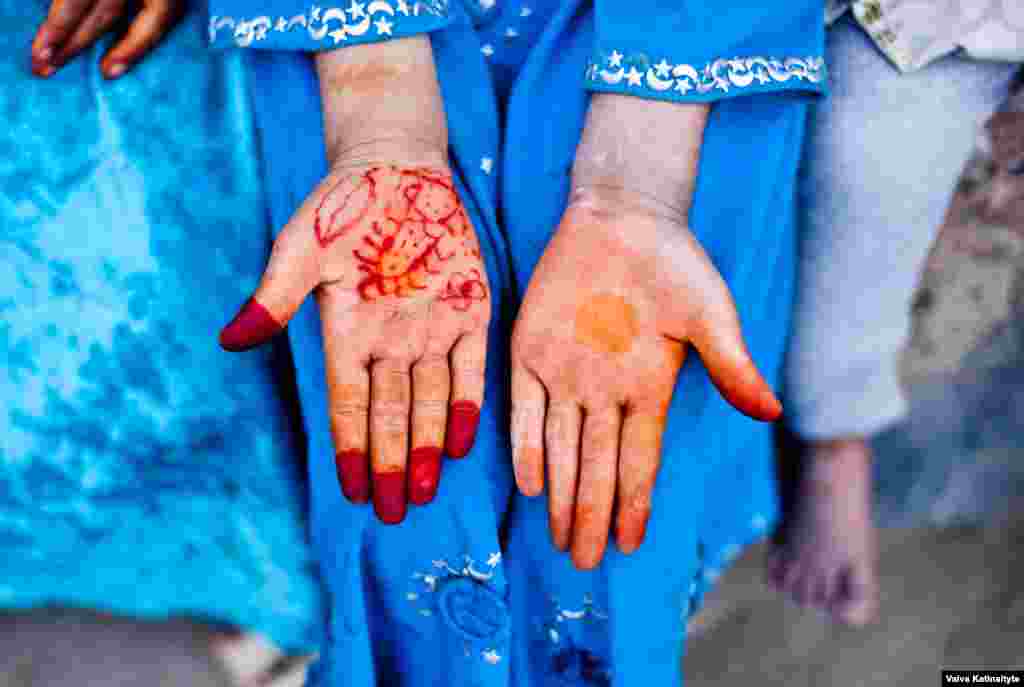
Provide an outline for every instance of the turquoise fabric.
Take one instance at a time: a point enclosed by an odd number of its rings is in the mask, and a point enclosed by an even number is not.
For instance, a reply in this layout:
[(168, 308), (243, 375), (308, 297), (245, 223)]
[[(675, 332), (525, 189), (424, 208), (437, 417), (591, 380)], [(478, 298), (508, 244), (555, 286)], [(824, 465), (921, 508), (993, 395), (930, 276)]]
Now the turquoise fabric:
[(116, 82), (104, 82), (97, 67), (106, 39), (45, 82), (29, 75), (29, 44), (49, 2), (0, 0), (0, 189), (0, 438), (0, 608), (23, 608), (46, 604), (86, 607), (150, 618), (184, 614), (262, 632), (287, 649), (315, 648), (322, 632), (320, 588), (307, 543), (301, 438), (287, 392), (290, 366), (285, 348), (230, 356), (218, 349), (217, 331), (259, 279), (270, 244), (242, 54), (212, 55), (205, 45), (205, 21), (193, 14), (140, 67)]
[[(330, 617), (327, 641), (310, 683), (318, 687), (389, 686), (521, 687), (679, 685), (686, 620), (721, 569), (747, 543), (763, 536), (778, 519), (771, 426), (743, 417), (719, 396), (696, 355), (687, 358), (673, 402), (647, 540), (638, 552), (628, 558), (612, 548), (597, 571), (579, 572), (550, 543), (545, 499), (526, 499), (514, 491), (508, 437), (508, 338), (515, 311), (536, 262), (564, 211), (572, 161), (589, 99), (585, 76), (595, 45), (595, 9), (584, 1), (477, 2), (450, 5), (448, 25), (430, 34), (446, 109), (455, 182), (479, 235), (491, 285), (494, 306), (487, 374), (487, 391), (476, 445), (465, 460), (445, 461), (438, 496), (429, 506), (411, 509), (402, 525), (382, 525), (369, 507), (348, 503), (338, 488), (328, 421), (321, 333), (315, 302), (309, 298), (288, 328), (309, 443), (313, 538), (329, 595)], [(794, 81), (788, 92), (762, 93), (743, 98), (718, 96), (706, 131), (691, 227), (733, 291), (752, 355), (769, 380), (777, 383), (790, 318), (795, 255), (794, 188), (809, 99)], [(260, 133), (273, 226), (281, 227), (326, 172), (317, 80), (308, 54), (262, 50), (253, 55), (255, 116)], [(821, 14), (805, 33), (790, 36), (795, 51), (821, 53)], [(215, 13), (226, 15), (250, 1), (214, 0)], [(797, 2), (788, 10), (799, 16), (813, 3)], [(274, 1), (259, 2), (262, 13), (276, 12)]]

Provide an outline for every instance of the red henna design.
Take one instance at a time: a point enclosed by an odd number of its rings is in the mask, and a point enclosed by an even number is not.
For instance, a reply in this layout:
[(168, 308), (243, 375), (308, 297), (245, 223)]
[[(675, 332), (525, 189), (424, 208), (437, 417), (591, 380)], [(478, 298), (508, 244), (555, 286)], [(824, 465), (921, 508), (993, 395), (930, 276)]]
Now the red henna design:
[(358, 504), (366, 504), (370, 498), (370, 486), (369, 463), (365, 452), (358, 450), (346, 450), (339, 452), (336, 456), (336, 470), (343, 494), (351, 502)]
[(385, 472), (373, 472), (373, 498), (375, 511), (379, 519), (386, 524), (397, 524), (404, 519), (406, 511), (405, 482), (406, 478), (404, 469)]
[(445, 451), (451, 458), (462, 458), (468, 454), (474, 442), (480, 415), (480, 409), (476, 403), (466, 400), (460, 400), (452, 403), (449, 413), (446, 434), (446, 444)]
[(339, 182), (328, 192), (323, 197), (317, 210), (314, 229), (320, 246), (325, 247), (364, 220), (377, 200), (376, 181), (372, 175), (374, 170), (357, 177), (347, 177)]
[(266, 308), (251, 297), (230, 323), (224, 327), (219, 336), (219, 341), (222, 348), (232, 352), (244, 351), (264, 343), (270, 339), (282, 330), (282, 326), (274, 319)]
[(476, 268), (469, 270), (468, 275), (458, 272), (451, 275), (443, 293), (439, 296), (439, 300), (447, 302), (455, 309), (459, 311), (467, 311), (474, 302), (483, 301), (487, 296), (487, 290), (483, 282), (481, 274)]
[(424, 505), (433, 500), (437, 490), (440, 474), (442, 450), (438, 447), (417, 447), (411, 451), (409, 458), (408, 491), (409, 501), (416, 505)]
[(455, 248), (444, 244), (465, 233), (468, 222), (450, 179), (426, 169), (400, 170), (394, 167), (381, 167), (342, 181), (324, 197), (317, 215), (317, 236), (323, 246), (357, 226), (363, 231), (362, 244), (352, 251), (364, 276), (356, 288), (365, 301), (386, 295), (405, 296), (427, 287), (427, 276), (440, 273), (440, 264), (455, 255)]

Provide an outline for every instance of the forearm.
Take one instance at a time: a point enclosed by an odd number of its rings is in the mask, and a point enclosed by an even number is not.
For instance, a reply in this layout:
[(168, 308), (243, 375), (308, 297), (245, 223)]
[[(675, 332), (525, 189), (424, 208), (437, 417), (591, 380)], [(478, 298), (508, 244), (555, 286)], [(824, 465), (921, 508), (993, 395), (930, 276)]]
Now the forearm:
[(572, 175), (574, 194), (585, 188), (610, 193), (619, 190), (648, 197), (685, 222), (695, 186), (701, 145), (709, 111), (707, 104), (667, 102), (606, 93), (596, 93), (592, 98), (580, 144), (577, 149)]
[(386, 158), (410, 164), (446, 164), (447, 132), (444, 110), (429, 38), (418, 36), (318, 53), (315, 59), (320, 85), (328, 160), (333, 164), (343, 160), (346, 165), (358, 162), (373, 162)]

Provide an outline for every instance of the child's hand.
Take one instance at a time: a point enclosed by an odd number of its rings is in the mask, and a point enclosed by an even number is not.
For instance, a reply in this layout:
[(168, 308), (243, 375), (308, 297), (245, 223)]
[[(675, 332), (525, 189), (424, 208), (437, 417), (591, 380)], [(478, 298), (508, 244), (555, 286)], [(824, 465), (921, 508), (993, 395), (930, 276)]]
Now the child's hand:
[(322, 323), (330, 421), (336, 451), (337, 473), (343, 493), (351, 502), (364, 503), (372, 497), (379, 518), (389, 525), (403, 520), (407, 502), (422, 506), (433, 499), (439, 483), (442, 451), (455, 459), (465, 456), (472, 445), (483, 397), (487, 331), (491, 313), (490, 290), (476, 235), (454, 185), (441, 151), (429, 163), (379, 163), (335, 169), (312, 194), (277, 238), (262, 283), (250, 303), (221, 334), (221, 344), (230, 351), (261, 344), (286, 325), (310, 291), (315, 293)]
[[(33, 42), (31, 53), (33, 73), (41, 77), (49, 77), (70, 60), (124, 20), (129, 13), (129, 2), (125, 0), (53, 0), (47, 18), (40, 27)], [(146, 55), (183, 16), (186, 8), (185, 0), (142, 0), (140, 8), (128, 27), (124, 36), (111, 47), (101, 61), (101, 71), (106, 78), (113, 79), (120, 76)]]
[(516, 482), (525, 496), (539, 495), (546, 484), (553, 541), (560, 550), (570, 549), (577, 568), (591, 569), (600, 562), (613, 526), (620, 551), (631, 554), (644, 539), (670, 400), (689, 343), (694, 345), (722, 396), (745, 414), (760, 420), (776, 420), (782, 408), (749, 356), (741, 335), (739, 318), (726, 284), (686, 225), (644, 207), (648, 200), (639, 194), (603, 189), (578, 189), (532, 276), (515, 327), (512, 342), (512, 436)]

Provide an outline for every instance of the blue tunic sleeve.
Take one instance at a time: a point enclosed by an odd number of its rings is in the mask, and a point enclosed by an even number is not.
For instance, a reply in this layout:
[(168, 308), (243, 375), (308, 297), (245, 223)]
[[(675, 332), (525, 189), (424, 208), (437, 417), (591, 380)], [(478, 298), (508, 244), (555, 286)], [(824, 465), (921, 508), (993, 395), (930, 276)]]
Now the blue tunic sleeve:
[(596, 38), (585, 77), (588, 90), (630, 94), (642, 97), (689, 102), (704, 102), (754, 93), (789, 90), (819, 93), (825, 91), (826, 73), (824, 61), (824, 9), (822, 0), (595, 0)]
[(436, 30), (449, 24), (448, 0), (341, 0), (319, 4), (306, 0), (208, 0), (208, 26), (210, 42), (213, 47), (244, 47), (276, 50), (315, 51), (339, 48), (349, 45), (387, 40)]

